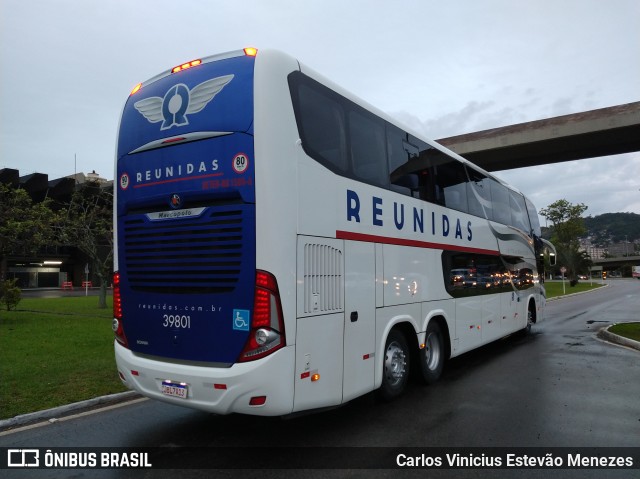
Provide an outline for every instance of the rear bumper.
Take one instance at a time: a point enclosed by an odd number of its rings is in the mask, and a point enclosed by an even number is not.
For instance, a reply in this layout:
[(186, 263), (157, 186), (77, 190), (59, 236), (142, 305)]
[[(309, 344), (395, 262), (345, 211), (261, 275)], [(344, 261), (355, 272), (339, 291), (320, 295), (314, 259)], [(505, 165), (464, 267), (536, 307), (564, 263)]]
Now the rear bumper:
[[(266, 358), (246, 363), (238, 363), (229, 368), (206, 367), (180, 364), (139, 357), (115, 341), (115, 354), (118, 371), (124, 384), (129, 388), (137, 391), (146, 397), (177, 405), (219, 414), (237, 413), (268, 416), (286, 415), (293, 411), (295, 350), (294, 346), (282, 348)], [(183, 399), (164, 395), (161, 387), (164, 380), (188, 384), (187, 398)], [(266, 396), (266, 400), (263, 405), (256, 406), (249, 405), (252, 397)]]

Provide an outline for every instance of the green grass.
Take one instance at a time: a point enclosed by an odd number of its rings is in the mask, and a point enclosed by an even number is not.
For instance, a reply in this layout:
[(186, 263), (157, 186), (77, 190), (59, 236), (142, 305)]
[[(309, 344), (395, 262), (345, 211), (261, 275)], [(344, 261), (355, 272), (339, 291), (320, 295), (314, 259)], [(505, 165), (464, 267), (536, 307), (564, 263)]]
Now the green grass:
[(623, 323), (614, 325), (608, 330), (613, 333), (636, 341), (640, 341), (640, 323)]
[[(594, 282), (592, 286), (589, 281), (583, 282), (579, 282), (576, 286), (572, 287), (569, 285), (569, 281), (565, 281), (565, 294), (567, 295), (591, 290), (596, 289), (602, 286), (600, 283), (596, 283)], [(563, 295), (563, 286), (562, 281), (548, 281), (544, 284), (547, 295), (547, 298), (551, 298), (561, 296)]]
[(0, 396), (0, 420), (19, 415), (125, 390), (117, 376), (113, 349), (112, 314), (110, 297), (107, 309), (97, 309), (97, 297), (75, 297), (48, 299), (22, 299), (16, 311), (0, 311), (0, 378), (2, 385)]

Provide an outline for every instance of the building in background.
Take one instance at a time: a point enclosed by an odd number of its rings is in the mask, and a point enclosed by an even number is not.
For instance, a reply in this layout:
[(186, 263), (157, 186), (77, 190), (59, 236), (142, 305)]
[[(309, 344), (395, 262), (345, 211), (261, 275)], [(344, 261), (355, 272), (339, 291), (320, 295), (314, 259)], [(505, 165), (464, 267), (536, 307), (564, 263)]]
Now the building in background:
[(594, 245), (589, 239), (584, 239), (580, 241), (580, 250), (586, 252), (590, 257), (593, 260), (601, 259), (606, 257), (607, 250), (605, 247), (599, 246)]
[[(87, 276), (86, 272), (88, 263), (87, 257), (73, 245), (52, 245), (41, 249), (36, 256), (8, 256), (7, 261), (7, 279), (18, 278), (18, 287), (23, 288), (57, 288), (69, 283), (76, 287), (81, 287), (84, 281), (88, 280), (97, 286), (90, 268)], [(7, 184), (15, 188), (25, 189), (34, 202), (40, 202), (47, 198), (51, 198), (53, 209), (62, 208), (70, 203), (74, 191), (88, 181), (97, 182), (102, 188), (113, 189), (113, 182), (100, 177), (95, 171), (87, 174), (79, 173), (60, 178), (49, 180), (48, 175), (40, 173), (33, 173), (28, 175), (20, 176), (19, 170), (6, 168), (0, 170), (0, 183)]]

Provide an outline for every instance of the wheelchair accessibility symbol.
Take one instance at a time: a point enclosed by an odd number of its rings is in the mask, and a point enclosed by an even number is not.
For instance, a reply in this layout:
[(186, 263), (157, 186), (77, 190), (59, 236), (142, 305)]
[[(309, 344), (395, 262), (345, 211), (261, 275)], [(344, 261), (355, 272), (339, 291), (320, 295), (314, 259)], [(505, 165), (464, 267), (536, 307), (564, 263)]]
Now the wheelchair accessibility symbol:
[(233, 329), (243, 331), (249, 331), (250, 321), (250, 310), (243, 310), (233, 309)]

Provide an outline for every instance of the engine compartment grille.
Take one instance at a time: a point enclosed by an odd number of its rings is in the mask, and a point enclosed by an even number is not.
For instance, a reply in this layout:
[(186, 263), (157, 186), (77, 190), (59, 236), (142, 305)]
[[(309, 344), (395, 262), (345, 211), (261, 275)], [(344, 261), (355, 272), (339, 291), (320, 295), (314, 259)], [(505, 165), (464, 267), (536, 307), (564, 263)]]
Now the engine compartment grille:
[(253, 214), (247, 214), (252, 205), (235, 205), (208, 207), (198, 217), (182, 217), (165, 220), (152, 220), (145, 213), (122, 217), (120, 227), (124, 233), (120, 256), (124, 261), (128, 283), (133, 290), (159, 293), (185, 294), (202, 293), (228, 293), (234, 290), (240, 278), (243, 264), (243, 249), (246, 234), (255, 229), (247, 223), (253, 220)]

